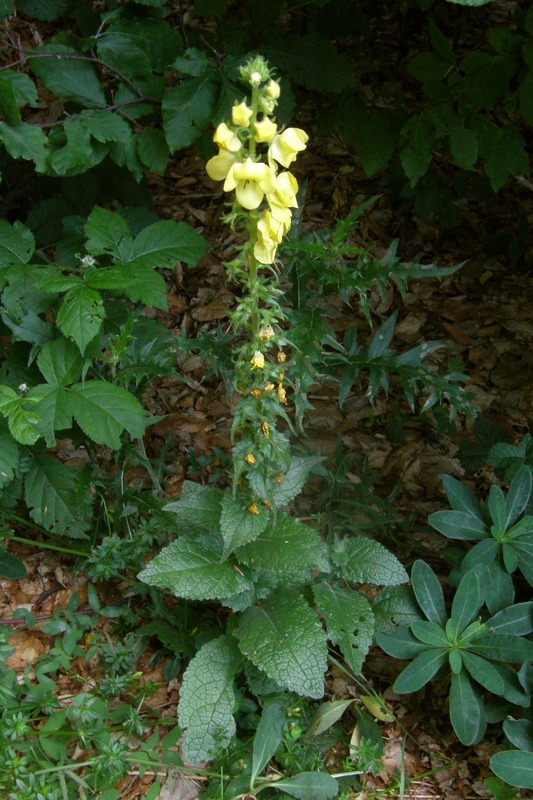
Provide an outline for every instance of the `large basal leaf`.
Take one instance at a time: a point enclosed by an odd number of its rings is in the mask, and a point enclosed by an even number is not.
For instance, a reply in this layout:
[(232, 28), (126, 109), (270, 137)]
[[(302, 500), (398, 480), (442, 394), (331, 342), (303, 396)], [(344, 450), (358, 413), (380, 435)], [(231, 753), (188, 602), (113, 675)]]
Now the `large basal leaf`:
[(187, 80), (180, 85), (169, 90), (165, 96), (162, 104), (163, 118), (163, 128), (171, 153), (190, 146), (208, 128), (214, 108), (216, 96), (216, 86), (210, 74), (204, 76)]
[(333, 556), (334, 563), (342, 568), (343, 572), (349, 581), (359, 583), (368, 583), (385, 586), (396, 585), (407, 582), (408, 576), (404, 568), (397, 558), (381, 544), (366, 537), (358, 536), (354, 538), (347, 538), (341, 544), (340, 549), (335, 552)]
[(320, 698), (324, 691), (324, 675), (327, 664), (327, 643), (324, 631), (315, 612), (309, 607), (301, 595), (279, 592), (263, 604), (246, 610), (234, 632), (239, 641), (241, 651), (255, 666), (262, 670), (279, 685), (305, 696)]
[(80, 284), (69, 290), (57, 314), (57, 325), (66, 337), (73, 340), (77, 344), (82, 355), (89, 343), (93, 340), (100, 330), (105, 314), (102, 297), (98, 292), (84, 284)]
[(257, 569), (289, 574), (293, 573), (297, 575), (307, 570), (318, 570), (325, 573), (330, 570), (327, 548), (315, 529), (286, 514), (278, 512), (275, 518), (270, 517), (270, 523), (260, 534), (256, 540), (238, 550), (239, 561)]
[(35, 240), (32, 232), (21, 223), (17, 221), (12, 225), (3, 220), (0, 220), (0, 266), (5, 267), (12, 264), (20, 266), (28, 263), (32, 256), (35, 249)]
[(8, 153), (15, 159), (21, 158), (35, 163), (37, 172), (43, 172), (46, 170), (47, 158), (47, 145), (48, 141), (44, 132), (35, 125), (23, 122), (16, 125), (10, 125), (6, 122), (0, 120), (0, 140), (4, 145)]
[(245, 590), (248, 585), (241, 573), (229, 562), (221, 562), (220, 552), (207, 545), (184, 536), (177, 539), (159, 553), (139, 574), (139, 579), (151, 585), (169, 589), (177, 596), (189, 599), (202, 600), (226, 598)]
[(361, 674), (364, 661), (372, 642), (374, 630), (374, 616), (369, 602), (364, 595), (349, 589), (344, 589), (325, 583), (314, 586), (314, 593), (317, 610), (323, 615), (325, 621), (329, 639), (340, 648), (348, 666), (353, 670), (356, 675)]
[(72, 412), (76, 420), (86, 435), (99, 444), (106, 445), (116, 450), (120, 449), (121, 445), (120, 437), (125, 429), (133, 438), (142, 438), (146, 425), (144, 410), (136, 398), (125, 389), (103, 381), (89, 381), (74, 385), (70, 391), (70, 397)]
[(220, 519), (220, 530), (224, 543), (223, 557), (226, 558), (239, 547), (255, 540), (265, 529), (271, 519), (271, 515), (265, 507), (258, 507), (256, 515), (248, 510), (248, 503), (244, 503), (230, 494), (225, 492), (222, 503), (222, 511)]
[(235, 699), (233, 680), (242, 660), (234, 639), (225, 635), (206, 643), (190, 662), (183, 676), (178, 707), (178, 716), (180, 727), (184, 729), (183, 754), (186, 761), (191, 764), (198, 764), (214, 758), (221, 749), (228, 746), (236, 730), (233, 714)]
[(35, 522), (53, 533), (74, 538), (84, 537), (91, 523), (92, 507), (91, 495), (84, 483), (80, 483), (80, 473), (43, 453), (35, 458), (25, 479), (25, 501)]
[(52, 92), (59, 97), (72, 100), (86, 107), (96, 106), (105, 107), (107, 103), (105, 95), (96, 70), (94, 66), (89, 59), (85, 60), (74, 48), (60, 44), (49, 44), (33, 50), (28, 59), (31, 68), (40, 78), (45, 86)]

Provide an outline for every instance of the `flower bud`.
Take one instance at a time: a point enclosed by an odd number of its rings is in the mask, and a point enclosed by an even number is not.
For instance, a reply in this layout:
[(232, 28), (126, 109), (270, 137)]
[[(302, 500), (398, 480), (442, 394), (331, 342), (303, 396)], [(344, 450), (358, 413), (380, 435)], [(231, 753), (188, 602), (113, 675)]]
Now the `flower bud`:
[(234, 105), (232, 109), (232, 122), (237, 126), (245, 128), (249, 126), (250, 120), (253, 114), (253, 110), (243, 101), (238, 105)]

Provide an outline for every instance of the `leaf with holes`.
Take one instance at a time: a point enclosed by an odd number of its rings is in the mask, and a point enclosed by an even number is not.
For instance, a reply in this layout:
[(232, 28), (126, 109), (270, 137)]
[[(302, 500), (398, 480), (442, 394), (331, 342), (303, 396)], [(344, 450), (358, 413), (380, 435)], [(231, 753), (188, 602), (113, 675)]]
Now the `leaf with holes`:
[(335, 644), (339, 646), (348, 665), (357, 675), (361, 674), (363, 664), (372, 642), (374, 630), (374, 616), (369, 601), (360, 593), (350, 589), (343, 589), (324, 582), (314, 587), (315, 602), (317, 609), (324, 617), (329, 639)]
[(100, 293), (84, 284), (80, 283), (68, 291), (58, 312), (57, 319), (58, 326), (64, 335), (76, 343), (82, 355), (88, 345), (100, 331), (105, 314), (103, 302)]
[(53, 533), (74, 538), (84, 538), (91, 523), (92, 511), (92, 496), (84, 481), (80, 479), (80, 473), (53, 459), (45, 453), (35, 458), (25, 479), (25, 501), (35, 522)]

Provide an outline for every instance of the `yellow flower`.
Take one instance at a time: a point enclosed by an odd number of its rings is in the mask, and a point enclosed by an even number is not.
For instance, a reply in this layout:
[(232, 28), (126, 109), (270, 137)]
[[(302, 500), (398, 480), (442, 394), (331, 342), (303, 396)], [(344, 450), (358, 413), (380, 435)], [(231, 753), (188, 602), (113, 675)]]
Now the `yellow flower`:
[(269, 164), (274, 160), (286, 168), (295, 160), (299, 152), (305, 149), (309, 137), (302, 129), (296, 128), (288, 128), (276, 136), (269, 148)]
[(255, 457), (252, 453), (248, 453), (245, 457), (245, 461), (250, 465), (254, 465), (258, 462), (257, 461)]
[(270, 434), (270, 428), (269, 423), (265, 420), (263, 420), (261, 425), (263, 434), (267, 438), (269, 438)]
[(277, 132), (277, 124), (275, 123), (269, 118), (265, 116), (261, 121), (254, 124), (256, 142), (260, 143), (267, 142), (272, 142)]
[(294, 208), (298, 207), (296, 196), (298, 189), (298, 184), (296, 178), (289, 171), (285, 171), (276, 176), (276, 188), (274, 192), (268, 195), (268, 201), (271, 206), (276, 206), (282, 208)]
[(280, 95), (280, 88), (279, 83), (271, 79), (269, 83), (265, 88), (265, 94), (271, 99), (277, 100)]
[(231, 152), (223, 150), (219, 150), (219, 153), (208, 161), (206, 165), (206, 170), (208, 174), (213, 180), (218, 181), (224, 180), (227, 176), (231, 168), (237, 162), (237, 157)]
[(272, 391), (275, 387), (273, 383), (269, 381), (265, 384), (264, 389), (264, 391), (268, 392)]
[(285, 353), (283, 351), (279, 351), (277, 355), (277, 359), (278, 363), (283, 363), (285, 362), (287, 357)]
[(236, 198), (240, 205), (249, 210), (257, 209), (265, 195), (274, 192), (276, 184), (274, 171), (264, 163), (254, 162), (248, 156), (243, 163), (236, 163), (230, 168), (224, 184), (224, 191), (236, 190)]
[(286, 404), (287, 403), (286, 396), (286, 392), (284, 388), (281, 383), (278, 386), (277, 392), (278, 396), (279, 399), (282, 404)]
[(251, 390), (251, 394), (255, 397), (257, 398), (261, 397), (262, 393), (261, 389), (255, 388)]
[(240, 127), (248, 127), (251, 118), (253, 114), (253, 110), (243, 101), (238, 105), (234, 105), (232, 109), (232, 123)]
[(226, 123), (222, 122), (217, 128), (214, 135), (213, 140), (222, 149), (234, 153), (238, 152), (241, 148), (241, 142), (238, 136), (228, 127)]
[(277, 222), (269, 211), (265, 211), (257, 223), (257, 240), (254, 246), (254, 254), (260, 263), (265, 264), (272, 264), (275, 258), (277, 247), (281, 241), (284, 233), (284, 227), (282, 223)]
[(255, 503), (253, 503), (249, 505), (247, 510), (250, 514), (257, 515), (260, 513), (258, 507)]
[(275, 336), (275, 332), (271, 325), (261, 327), (259, 334), (259, 337), (262, 342), (270, 341)]
[(263, 369), (265, 365), (265, 359), (263, 354), (260, 350), (256, 350), (251, 360), (252, 369)]

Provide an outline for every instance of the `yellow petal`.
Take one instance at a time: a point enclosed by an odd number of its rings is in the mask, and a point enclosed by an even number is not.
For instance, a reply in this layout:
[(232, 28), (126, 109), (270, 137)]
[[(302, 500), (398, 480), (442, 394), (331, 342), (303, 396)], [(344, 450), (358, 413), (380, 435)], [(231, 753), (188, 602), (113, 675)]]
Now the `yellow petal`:
[(277, 125), (267, 117), (265, 117), (259, 122), (255, 123), (254, 127), (256, 136), (256, 142), (260, 143), (265, 142), (271, 142), (277, 134)]
[(214, 134), (213, 141), (219, 145), (219, 147), (230, 152), (238, 152), (241, 148), (241, 142), (238, 136), (223, 122), (219, 124)]
[(207, 162), (206, 167), (207, 174), (215, 181), (220, 181), (226, 178), (231, 168), (236, 161), (236, 157), (234, 154), (227, 151), (221, 150), (218, 155), (214, 156)]
[(248, 127), (253, 113), (253, 111), (244, 101), (237, 105), (233, 106), (232, 111), (232, 122), (236, 125), (242, 127)]

